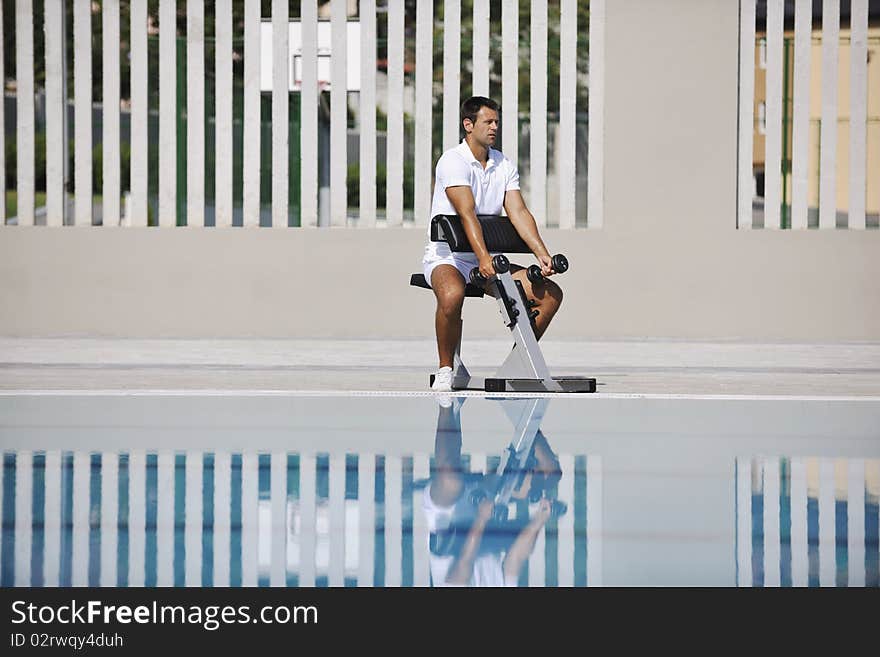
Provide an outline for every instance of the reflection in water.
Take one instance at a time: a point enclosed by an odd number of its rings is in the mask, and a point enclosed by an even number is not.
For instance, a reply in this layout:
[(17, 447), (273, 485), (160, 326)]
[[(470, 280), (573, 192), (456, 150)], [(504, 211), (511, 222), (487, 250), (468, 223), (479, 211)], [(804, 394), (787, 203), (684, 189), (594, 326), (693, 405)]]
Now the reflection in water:
[(878, 567), (878, 495), (877, 462), (862, 459), (800, 458), (765, 458), (761, 459), (736, 459), (737, 492), (737, 581), (740, 586), (880, 586)]
[[(880, 586), (880, 546), (878, 542), (880, 471), (873, 422), (865, 422), (865, 439), (847, 443), (849, 452), (866, 458), (833, 458), (839, 442), (803, 442), (832, 457), (737, 457), (739, 436), (725, 452), (667, 433), (661, 445), (652, 434), (601, 433), (576, 403), (527, 398), (501, 400), (441, 397), (396, 404), (408, 412), (428, 405), (424, 414), (375, 420), (368, 432), (354, 419), (331, 440), (310, 428), (326, 421), (326, 410), (304, 411), (304, 427), (292, 432), (289, 447), (266, 449), (247, 423), (231, 430), (225, 444), (254, 444), (253, 448), (198, 451), (182, 437), (179, 449), (150, 448), (168, 441), (176, 426), (165, 427), (166, 434), (125, 433), (123, 415), (114, 416), (114, 439), (136, 447), (98, 452), (42, 448), (75, 443), (62, 431), (11, 443), (34, 446), (2, 453), (0, 573), (1, 586), (428, 586), (459, 582), (540, 586), (630, 585), (647, 582), (755, 586)], [(10, 438), (20, 429), (1, 427)], [(482, 520), (472, 532), (484, 499)]]
[(20, 451), (3, 453), (0, 586), (430, 586), (436, 565), (430, 546), (445, 538), (445, 557), (454, 561), (459, 547), (453, 531), (437, 538), (437, 519), (427, 518), (422, 508), (429, 482), (467, 481), (467, 494), (456, 508), (456, 520), (466, 521), (468, 502), (482, 495), (491, 500), (492, 518), (482, 539), (484, 551), (491, 546), (508, 566), (510, 583), (525, 586), (580, 586), (601, 584), (601, 458), (553, 453), (549, 440), (538, 431), (547, 400), (501, 400), (514, 435), (507, 450), (499, 443), (497, 454), (472, 453), (462, 438), (459, 417), (462, 399), (440, 405), (436, 453), (358, 452), (215, 452), (134, 449), (120, 452)]
[(465, 398), (441, 399), (437, 425), (433, 476), (425, 483), (422, 505), (429, 534), (430, 566), (431, 583), (437, 586), (517, 586), (530, 557), (537, 552), (534, 567), (542, 568), (541, 558), (546, 552), (546, 544), (538, 539), (545, 536), (548, 520), (564, 517), (569, 506), (558, 499), (558, 484), (562, 475), (561, 462), (539, 427), (548, 401), (544, 399), (506, 400), (500, 402), (514, 425), (514, 438), (503, 454), (495, 471), (466, 468), (463, 462), (460, 411)]

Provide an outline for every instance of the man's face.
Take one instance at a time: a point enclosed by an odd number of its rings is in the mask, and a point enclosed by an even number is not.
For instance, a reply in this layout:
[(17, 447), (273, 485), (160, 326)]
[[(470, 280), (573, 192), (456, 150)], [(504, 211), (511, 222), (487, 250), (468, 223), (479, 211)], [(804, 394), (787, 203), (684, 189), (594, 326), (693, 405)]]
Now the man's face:
[(494, 145), (499, 124), (498, 114), (496, 111), (484, 106), (479, 109), (475, 123), (465, 119), (464, 126), (467, 133), (480, 144), (486, 147)]

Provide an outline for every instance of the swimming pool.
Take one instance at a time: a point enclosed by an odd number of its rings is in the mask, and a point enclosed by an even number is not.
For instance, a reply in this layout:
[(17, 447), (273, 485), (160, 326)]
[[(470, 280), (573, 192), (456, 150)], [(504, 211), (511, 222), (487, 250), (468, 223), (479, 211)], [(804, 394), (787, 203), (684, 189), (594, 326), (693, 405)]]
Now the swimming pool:
[[(476, 558), (491, 561), (517, 586), (879, 586), (880, 402), (874, 399), (599, 396), (465, 396), (446, 399), (428, 394), (157, 394), (147, 391), (136, 394), (11, 394), (0, 396), (0, 446), (3, 452), (1, 586), (426, 586), (443, 584), (442, 558), (455, 563), (462, 547), (438, 548), (450, 527), (425, 510), (440, 477), (458, 477), (464, 484), (453, 515), (462, 538), (474, 527), (479, 491), (495, 503)], [(559, 467), (538, 478), (535, 457), (541, 439)], [(509, 573), (513, 541), (531, 525), (523, 561)], [(540, 496), (555, 503), (554, 512), (542, 520)]]

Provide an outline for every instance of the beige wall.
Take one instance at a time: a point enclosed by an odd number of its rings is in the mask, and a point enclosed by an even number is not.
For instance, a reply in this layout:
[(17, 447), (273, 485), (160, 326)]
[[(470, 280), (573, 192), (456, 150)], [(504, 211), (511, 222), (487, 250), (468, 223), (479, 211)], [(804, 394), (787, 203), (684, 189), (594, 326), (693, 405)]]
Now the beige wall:
[[(880, 231), (736, 231), (738, 4), (723, 0), (615, 0), (607, 6), (605, 142), (605, 227), (598, 231), (544, 231), (549, 249), (569, 255), (573, 269), (559, 279), (567, 292), (564, 306), (548, 338), (646, 337), (776, 340), (878, 340), (880, 329)], [(425, 229), (354, 230), (128, 229), (9, 227), (0, 230), (0, 335), (371, 337), (433, 337), (433, 303), (429, 292), (407, 286), (409, 274), (419, 270)], [(503, 336), (495, 302), (469, 300), (465, 312), (465, 336)]]

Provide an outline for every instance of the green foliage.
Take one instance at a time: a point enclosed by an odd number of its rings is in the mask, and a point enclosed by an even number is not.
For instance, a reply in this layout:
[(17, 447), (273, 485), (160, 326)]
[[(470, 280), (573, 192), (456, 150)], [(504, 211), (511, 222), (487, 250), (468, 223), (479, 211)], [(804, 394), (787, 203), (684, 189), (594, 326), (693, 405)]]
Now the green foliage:
[[(100, 192), (103, 188), (103, 144), (99, 143), (93, 148), (92, 155), (93, 177), (93, 188), (96, 192)], [(130, 168), (131, 152), (130, 145), (125, 142), (120, 142), (121, 191), (126, 192), (130, 190)], [(71, 142), (71, 153), (74, 145)]]
[[(36, 133), (34, 137), (35, 153), (35, 189), (46, 191), (46, 133)], [(17, 142), (15, 136), (7, 134), (5, 146), (5, 183), (6, 189), (13, 190), (17, 188)]]
[[(359, 207), (360, 169), (358, 162), (348, 165), (347, 172), (347, 207)], [(412, 163), (404, 162), (404, 169), (403, 191), (404, 199), (404, 208), (411, 208), (414, 201), (414, 167)], [(376, 170), (377, 208), (385, 208), (387, 199), (387, 167), (383, 164), (378, 164)]]

